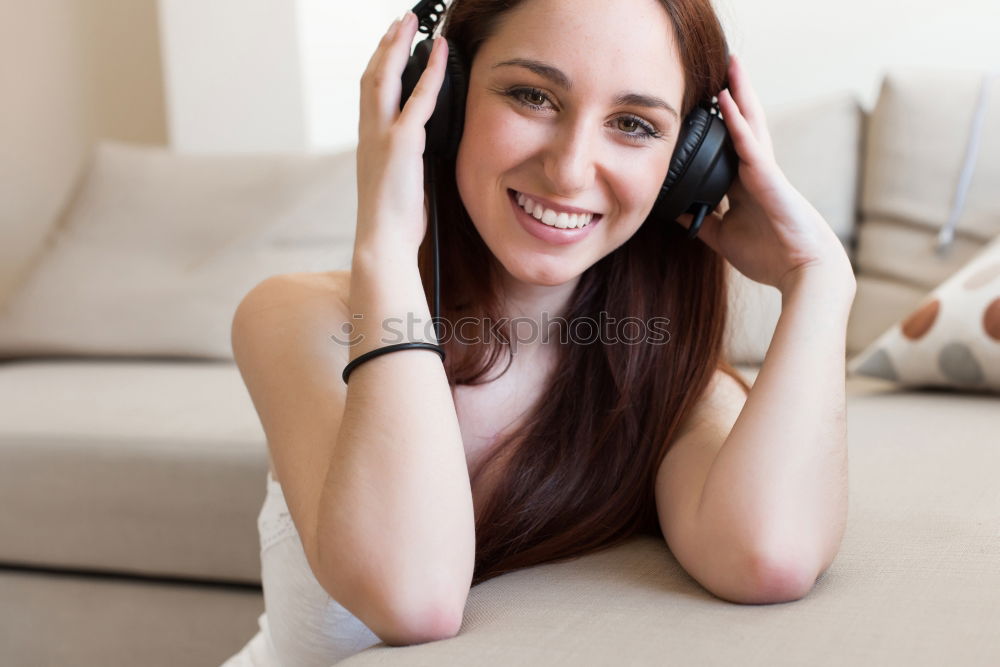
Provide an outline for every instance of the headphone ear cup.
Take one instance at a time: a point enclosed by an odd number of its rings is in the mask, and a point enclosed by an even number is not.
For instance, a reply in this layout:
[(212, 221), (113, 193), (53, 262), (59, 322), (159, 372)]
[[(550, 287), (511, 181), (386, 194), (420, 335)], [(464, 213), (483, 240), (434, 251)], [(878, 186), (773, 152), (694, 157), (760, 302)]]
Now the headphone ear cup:
[(710, 108), (699, 106), (692, 110), (684, 120), (665, 180), (661, 187), (661, 191), (649, 217), (673, 223), (681, 214), (692, 213), (697, 217), (689, 230), (689, 238), (693, 238), (697, 233), (704, 215), (716, 208), (728, 191), (738, 172), (739, 159), (724, 122), (718, 113), (718, 108), (714, 105)]
[(697, 107), (686, 117), (672, 157), (668, 173), (662, 186), (664, 193), (669, 192), (674, 185), (681, 180), (691, 164), (693, 158), (707, 133), (708, 125), (711, 119), (709, 114), (702, 107)]
[[(463, 131), (465, 106), (467, 91), (467, 74), (463, 58), (453, 43), (448, 40), (448, 55), (445, 72), (434, 111), (425, 126), (426, 134), (425, 155), (449, 158), (455, 157)], [(428, 63), (433, 42), (429, 37), (421, 41), (417, 44), (402, 74), (402, 86), (400, 104), (400, 110), (412, 94)]]

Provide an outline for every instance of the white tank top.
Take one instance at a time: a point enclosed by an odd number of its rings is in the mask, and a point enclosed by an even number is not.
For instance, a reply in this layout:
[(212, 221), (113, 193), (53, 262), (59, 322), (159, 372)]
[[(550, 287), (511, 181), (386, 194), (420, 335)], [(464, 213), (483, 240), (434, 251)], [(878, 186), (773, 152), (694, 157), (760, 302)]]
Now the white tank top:
[(258, 530), (260, 539), (261, 577), (266, 611), (258, 617), (259, 631), (239, 652), (228, 659), (221, 667), (327, 667), (382, 641), (355, 616), (328, 595), (315, 578), (308, 564), (301, 541), (290, 515), (280, 484), (268, 471), (266, 496), (258, 517)]

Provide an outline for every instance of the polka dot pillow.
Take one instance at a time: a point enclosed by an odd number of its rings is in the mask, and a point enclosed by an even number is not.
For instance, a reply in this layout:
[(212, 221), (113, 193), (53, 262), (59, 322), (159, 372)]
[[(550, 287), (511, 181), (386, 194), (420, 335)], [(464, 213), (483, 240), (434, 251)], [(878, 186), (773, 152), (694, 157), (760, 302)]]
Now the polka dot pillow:
[(997, 237), (964, 266), (929, 294), (917, 308), (850, 361), (847, 367), (848, 373), (882, 378), (913, 386), (946, 387), (965, 390), (1000, 392), (1000, 237)]

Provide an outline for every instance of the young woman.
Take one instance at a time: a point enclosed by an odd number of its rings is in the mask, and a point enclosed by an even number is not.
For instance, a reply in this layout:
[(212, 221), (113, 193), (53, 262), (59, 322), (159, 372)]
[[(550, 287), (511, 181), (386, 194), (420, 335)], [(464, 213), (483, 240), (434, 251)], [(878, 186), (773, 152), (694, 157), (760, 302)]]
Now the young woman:
[[(351, 359), (400, 340), (438, 342), (430, 321), (431, 274), (422, 157), (425, 133), (445, 71), (447, 44), (439, 38), (419, 85), (400, 112), (401, 77), (417, 27), (412, 12), (389, 27), (362, 77), (358, 156), (358, 215), (352, 271), (276, 276), (258, 285), (241, 303), (233, 323), (233, 351), (266, 433), (272, 465), (260, 525), (266, 610), (257, 636), (229, 664), (327, 664), (377, 643), (410, 644), (456, 635), (471, 586), (506, 571), (596, 551), (642, 533), (661, 535), (680, 564), (715, 596), (743, 604), (799, 599), (833, 560), (846, 524), (847, 492), (844, 402), (844, 336), (855, 283), (847, 255), (824, 219), (788, 182), (775, 161), (764, 114), (739, 60), (731, 56), (710, 0), (520, 0), (454, 0), (442, 31), (467, 61), (469, 84), (464, 131), (456, 160), (438, 164), (443, 321), (456, 325), (441, 341), (447, 357), (419, 348), (383, 354), (356, 367), (345, 386), (340, 374)], [(738, 179), (693, 242), (683, 238), (692, 219), (647, 220), (674, 151), (681, 121), (694, 106), (716, 96), (740, 159)], [(749, 278), (781, 290), (783, 314), (752, 389), (723, 359), (727, 261)], [(668, 335), (635, 339), (635, 329), (611, 328), (594, 338), (573, 323), (625, 321), (643, 326), (663, 317)], [(386, 335), (389, 322), (416, 322), (400, 337)], [(553, 228), (561, 212), (579, 228)], [(516, 317), (519, 327), (490, 327)]]

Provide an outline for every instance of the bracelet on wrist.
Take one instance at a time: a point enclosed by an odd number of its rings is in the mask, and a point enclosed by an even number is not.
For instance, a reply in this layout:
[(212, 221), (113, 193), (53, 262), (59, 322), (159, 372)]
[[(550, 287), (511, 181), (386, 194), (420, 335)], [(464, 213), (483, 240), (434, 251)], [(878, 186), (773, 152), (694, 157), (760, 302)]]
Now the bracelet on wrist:
[(442, 363), (445, 358), (445, 353), (443, 347), (437, 344), (422, 342), (406, 342), (377, 348), (363, 354), (348, 363), (345, 367), (342, 374), (342, 379), (346, 385), (350, 373), (359, 365), (377, 356), (391, 352), (408, 349), (426, 349), (434, 351), (441, 357)]

